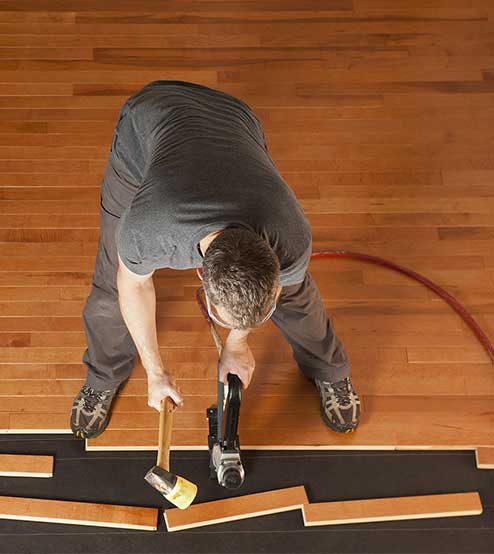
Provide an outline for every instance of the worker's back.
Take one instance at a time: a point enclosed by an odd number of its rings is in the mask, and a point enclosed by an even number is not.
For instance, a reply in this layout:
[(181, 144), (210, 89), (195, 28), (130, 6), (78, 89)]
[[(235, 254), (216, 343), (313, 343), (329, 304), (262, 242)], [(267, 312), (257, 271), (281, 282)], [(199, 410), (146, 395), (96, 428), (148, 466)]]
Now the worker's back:
[(247, 104), (223, 92), (194, 83), (179, 81), (154, 81), (128, 99), (121, 113), (110, 155), (111, 172), (107, 171), (102, 187), (102, 203), (106, 210), (122, 218), (117, 233), (117, 245), (120, 256), (131, 271), (142, 275), (163, 267), (182, 269), (202, 266), (202, 259), (196, 244), (210, 232), (232, 226), (239, 226), (252, 230), (267, 239), (280, 260), (282, 285), (301, 282), (310, 257), (311, 237), (309, 224), (296, 198), (276, 168), (267, 151), (260, 122)]

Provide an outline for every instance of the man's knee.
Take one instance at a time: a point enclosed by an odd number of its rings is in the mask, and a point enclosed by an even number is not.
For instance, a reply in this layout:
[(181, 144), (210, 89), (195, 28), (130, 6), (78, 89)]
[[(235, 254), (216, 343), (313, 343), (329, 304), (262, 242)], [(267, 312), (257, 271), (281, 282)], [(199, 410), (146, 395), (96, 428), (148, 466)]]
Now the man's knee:
[(108, 317), (113, 318), (119, 314), (120, 310), (118, 299), (119, 298), (108, 292), (98, 288), (94, 287), (87, 299), (82, 311), (82, 315), (85, 320), (89, 320), (95, 317)]

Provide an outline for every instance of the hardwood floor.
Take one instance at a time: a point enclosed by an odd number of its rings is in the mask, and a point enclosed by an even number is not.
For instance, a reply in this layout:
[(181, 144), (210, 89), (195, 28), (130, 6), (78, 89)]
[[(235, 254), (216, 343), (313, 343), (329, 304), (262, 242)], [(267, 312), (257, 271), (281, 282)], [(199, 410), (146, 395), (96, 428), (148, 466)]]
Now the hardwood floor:
[[(181, 1), (7, 0), (0, 4), (0, 426), (1, 432), (69, 432), (70, 403), (84, 380), (82, 309), (88, 295), (98, 243), (100, 185), (119, 108), (130, 94), (154, 79), (190, 80), (236, 95), (252, 107), (263, 124), (271, 157), (300, 201), (312, 225), (315, 250), (345, 249), (386, 258), (425, 275), (458, 299), (492, 338), (494, 334), (494, 43), (494, 4), (488, 0), (355, 0)], [(347, 259), (313, 260), (310, 266), (337, 331), (350, 355), (353, 381), (363, 401), (362, 423), (355, 433), (341, 436), (327, 429), (319, 414), (318, 393), (298, 372), (289, 347), (271, 322), (250, 336), (257, 367), (250, 388), (244, 393), (240, 421), (240, 445), (252, 448), (396, 449), (401, 448), (471, 449), (494, 446), (494, 370), (491, 359), (464, 322), (446, 303), (415, 281), (386, 269)], [(206, 408), (215, 401), (216, 348), (194, 298), (199, 282), (194, 271), (158, 270), (155, 275), (159, 345), (163, 360), (185, 393), (185, 406), (175, 414), (171, 448), (207, 448)], [(86, 446), (92, 449), (157, 449), (158, 413), (147, 406), (145, 373), (138, 359), (133, 375), (117, 402), (109, 430)]]

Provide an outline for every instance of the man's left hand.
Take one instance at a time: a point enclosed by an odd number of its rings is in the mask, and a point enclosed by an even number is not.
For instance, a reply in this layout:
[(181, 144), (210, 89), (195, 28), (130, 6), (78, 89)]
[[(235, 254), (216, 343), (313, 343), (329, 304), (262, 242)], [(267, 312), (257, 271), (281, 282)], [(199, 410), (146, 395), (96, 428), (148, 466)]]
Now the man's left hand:
[(255, 367), (255, 360), (246, 340), (237, 340), (229, 338), (225, 342), (220, 359), (220, 380), (227, 385), (227, 375), (230, 373), (237, 375), (241, 381), (244, 389), (248, 389)]

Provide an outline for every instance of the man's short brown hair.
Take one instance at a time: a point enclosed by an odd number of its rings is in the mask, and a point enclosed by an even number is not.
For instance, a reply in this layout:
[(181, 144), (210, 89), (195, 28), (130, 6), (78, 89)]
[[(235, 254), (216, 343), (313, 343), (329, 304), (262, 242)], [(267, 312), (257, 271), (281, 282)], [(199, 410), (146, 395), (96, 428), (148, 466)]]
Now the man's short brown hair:
[(237, 228), (227, 228), (216, 237), (207, 248), (203, 262), (203, 285), (206, 293), (211, 302), (217, 306), (222, 306), (229, 314), (233, 321), (233, 327), (239, 329), (254, 328), (260, 324), (275, 300), (279, 283), (280, 269), (279, 260), (265, 239), (248, 230)]

